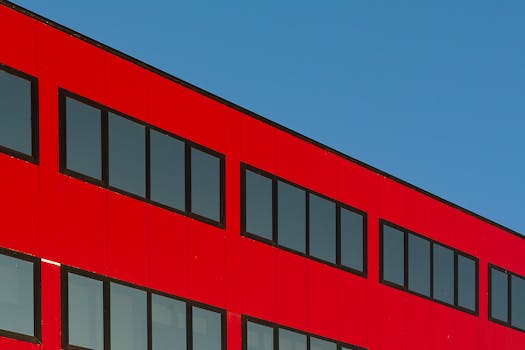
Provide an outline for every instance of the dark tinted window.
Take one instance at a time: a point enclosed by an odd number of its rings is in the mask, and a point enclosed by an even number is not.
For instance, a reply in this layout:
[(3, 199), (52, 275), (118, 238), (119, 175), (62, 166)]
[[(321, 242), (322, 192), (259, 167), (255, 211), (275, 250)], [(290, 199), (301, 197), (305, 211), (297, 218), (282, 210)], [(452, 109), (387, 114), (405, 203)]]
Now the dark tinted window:
[(348, 210), (342, 208), (340, 209), (341, 255), (341, 264), (348, 267), (361, 271), (364, 271), (364, 220), (363, 216)]
[(221, 314), (211, 311), (203, 309), (197, 307), (193, 307), (193, 350), (218, 350), (222, 348), (221, 318)]
[(433, 266), (434, 270), (433, 277), (434, 278), (433, 285), (433, 297), (438, 300), (451, 304), (454, 304), (454, 253), (452, 250), (435, 243), (433, 246)]
[(430, 242), (427, 240), (411, 234), (408, 234), (408, 288), (413, 291), (430, 297)]
[(152, 294), (152, 350), (159, 350), (170, 349), (175, 350), (186, 350), (186, 303), (181, 301), (154, 294)]
[(491, 279), (491, 293), (490, 297), (491, 307), (491, 317), (501, 321), (508, 322), (508, 280), (509, 276), (505, 273), (501, 271), (492, 268), (490, 269)]
[(139, 196), (145, 196), (146, 177), (145, 146), (145, 126), (109, 112), (109, 185), (114, 187)]
[(81, 347), (96, 350), (103, 350), (103, 283), (100, 281), (70, 273), (68, 275), (68, 310), (69, 320), (68, 325), (69, 335), (69, 344), (75, 345)]
[(101, 111), (98, 109), (78, 101), (70, 98), (66, 98), (66, 167), (70, 170), (100, 180), (102, 177), (102, 147), (101, 124)]
[(261, 325), (251, 322), (247, 322), (247, 346), (248, 350), (274, 350), (274, 345), (273, 328), (267, 326)]
[(111, 283), (110, 295), (111, 299), (110, 303), (111, 307), (110, 313), (111, 317), (111, 350), (147, 350), (147, 305), (146, 292), (118, 284)]
[(404, 284), (404, 256), (405, 252), (404, 247), (404, 232), (401, 231), (386, 225), (383, 225), (383, 264), (382, 268), (384, 280), (403, 286)]
[(511, 292), (512, 296), (511, 309), (511, 322), (512, 326), (525, 330), (525, 279), (514, 275), (511, 275)]
[(309, 221), (310, 255), (334, 263), (336, 262), (336, 207), (335, 203), (310, 193), (309, 198)]
[(336, 343), (325, 340), (319, 339), (314, 337), (310, 337), (310, 350), (337, 350), (337, 345)]
[(34, 263), (2, 254), (0, 256), (0, 329), (6, 330), (12, 332), (32, 336), (35, 334), (34, 323)]
[(210, 219), (219, 222), (221, 218), (221, 161), (219, 158), (194, 148), (191, 148), (191, 212)]
[(150, 198), (154, 201), (173, 208), (181, 210), (185, 210), (185, 143), (167, 135), (154, 130), (150, 130)]
[(304, 191), (294, 186), (282, 182), (278, 182), (278, 244), (304, 253), (306, 250), (306, 208), (305, 206), (306, 196)]
[(32, 155), (32, 106), (31, 91), (32, 89), (31, 82), (0, 69), (0, 146), (28, 155)]
[(307, 350), (306, 344), (307, 345), (306, 341), (307, 341), (306, 335), (283, 329), (279, 329), (279, 350)]
[(469, 258), (460, 255), (457, 256), (458, 262), (458, 271), (457, 269), (458, 277), (458, 305), (473, 311), (476, 310), (476, 262)]
[(272, 221), (273, 210), (272, 197), (272, 180), (268, 178), (250, 171), (246, 171), (245, 176), (246, 185), (245, 190), (245, 204), (246, 226), (246, 231), (271, 240), (273, 228)]

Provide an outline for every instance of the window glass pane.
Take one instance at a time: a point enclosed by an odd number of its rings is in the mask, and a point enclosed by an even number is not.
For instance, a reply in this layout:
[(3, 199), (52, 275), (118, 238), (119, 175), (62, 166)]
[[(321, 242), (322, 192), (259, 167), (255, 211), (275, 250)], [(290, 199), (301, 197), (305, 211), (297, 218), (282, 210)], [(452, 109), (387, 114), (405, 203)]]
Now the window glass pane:
[(248, 350), (273, 350), (274, 341), (273, 336), (273, 328), (265, 326), (250, 322), (247, 322), (247, 344)]
[(361, 271), (364, 271), (364, 257), (363, 253), (364, 243), (364, 220), (363, 216), (346, 209), (342, 208), (340, 209), (341, 241), (341, 264), (348, 267)]
[(144, 197), (145, 195), (145, 126), (109, 112), (109, 185), (133, 194)]
[(0, 329), (6, 330), (27, 335), (34, 335), (34, 290), (33, 263), (12, 257), (0, 254)]
[(0, 145), (28, 155), (32, 155), (31, 100), (31, 82), (1, 70), (0, 71)]
[(70, 98), (66, 98), (66, 168), (71, 170), (100, 180), (102, 176), (102, 161), (101, 120), (101, 112), (100, 110)]
[(313, 350), (337, 350), (337, 344), (329, 341), (320, 339), (311, 336), (310, 341), (310, 349)]
[(305, 335), (291, 331), (283, 329), (279, 329), (279, 350), (306, 350), (306, 343), (307, 339)]
[(111, 308), (110, 312), (111, 318), (111, 350), (147, 350), (147, 311), (146, 292), (111, 282), (110, 295), (110, 302)]
[(516, 327), (520, 329), (525, 330), (525, 279), (512, 275), (511, 278), (511, 291), (512, 295), (511, 304), (511, 320), (512, 326)]
[(428, 296), (430, 296), (430, 242), (427, 240), (411, 234), (408, 234), (408, 288), (412, 291)]
[(336, 206), (334, 202), (325, 199), (312, 194), (309, 194), (309, 223), (310, 245), (310, 255), (330, 262), (335, 263), (336, 259)]
[(278, 184), (278, 243), (283, 246), (305, 253), (306, 251), (306, 221), (305, 206), (306, 196), (304, 191), (296, 187), (279, 181)]
[(185, 146), (184, 142), (154, 130), (150, 130), (150, 198), (154, 201), (179, 210), (185, 210)]
[(245, 178), (246, 186), (245, 191), (246, 199), (245, 203), (246, 227), (247, 232), (258, 235), (264, 238), (271, 240), (272, 236), (272, 180), (263, 176), (247, 170), (245, 173)]
[(476, 265), (475, 261), (462, 255), (458, 255), (458, 305), (473, 311), (477, 310), (476, 309)]
[(508, 280), (509, 276), (505, 273), (495, 269), (491, 268), (490, 272), (491, 276), (491, 293), (490, 297), (491, 307), (491, 317), (497, 319), (501, 321), (508, 322)]
[(454, 304), (454, 253), (452, 250), (435, 243), (433, 246), (433, 297), (437, 300), (451, 304)]
[(221, 314), (211, 311), (202, 309), (197, 307), (193, 307), (193, 350), (220, 350), (222, 347), (222, 333)]
[(91, 349), (96, 350), (103, 350), (103, 282), (71, 273), (68, 273), (68, 305), (69, 327), (69, 344)]
[(382, 268), (384, 280), (403, 286), (404, 284), (404, 233), (401, 231), (387, 225), (383, 225), (383, 264)]
[(194, 148), (191, 148), (191, 211), (194, 213), (218, 222), (221, 220), (221, 195), (220, 191), (221, 185), (220, 166), (221, 160), (217, 157), (211, 155)]
[(186, 303), (181, 301), (154, 294), (152, 294), (152, 350), (163, 350), (167, 349), (178, 350), (186, 350)]

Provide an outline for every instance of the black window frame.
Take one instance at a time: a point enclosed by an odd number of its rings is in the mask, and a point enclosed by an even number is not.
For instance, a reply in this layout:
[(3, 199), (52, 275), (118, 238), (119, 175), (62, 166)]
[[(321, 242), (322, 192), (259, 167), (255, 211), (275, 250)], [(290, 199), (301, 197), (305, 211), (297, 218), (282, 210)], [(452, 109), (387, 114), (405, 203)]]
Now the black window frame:
[(8, 66), (0, 62), (0, 70), (4, 71), (8, 73), (30, 82), (31, 86), (31, 153), (30, 155), (4, 146), (0, 144), (0, 152), (29, 162), (38, 165), (39, 163), (39, 117), (38, 78), (21, 71)]
[[(403, 227), (384, 219), (379, 219), (379, 226), (380, 233), (379, 242), (379, 281), (380, 283), (394, 288), (455, 309), (468, 313), (475, 316), (479, 316), (479, 259), (474, 256), (437, 241), (433, 240), (428, 237)], [(408, 245), (408, 235), (410, 234), (424, 239), (430, 242), (430, 296), (418, 293), (408, 288), (408, 268), (409, 264)], [(386, 225), (403, 232), (404, 236), (404, 282), (402, 286), (384, 279), (383, 272), (383, 248), (384, 226)], [(434, 289), (434, 264), (433, 253), (435, 244), (451, 250), (454, 255), (454, 269), (453, 304), (442, 301), (433, 297)], [(475, 310), (473, 310), (463, 307), (458, 304), (458, 257), (459, 255), (472, 260), (475, 262)]]
[(33, 336), (2, 329), (0, 329), (0, 336), (14, 339), (37, 344), (41, 344), (42, 336), (42, 329), (41, 325), (42, 311), (41, 264), (41, 259), (37, 257), (0, 247), (0, 254), (32, 263), (33, 265), (33, 294), (34, 298), (33, 302), (34, 332)]
[[(241, 162), (240, 172), (241, 178), (241, 235), (270, 245), (275, 247), (307, 258), (366, 278), (368, 273), (368, 216), (366, 212), (346, 204), (275, 175), (245, 163)], [(278, 243), (278, 231), (277, 227), (278, 219), (278, 181), (295, 187), (305, 192), (306, 222), (306, 246), (305, 253), (282, 245)], [(336, 258), (335, 263), (310, 255), (309, 223), (310, 219), (309, 210), (309, 206), (310, 194), (332, 202), (336, 205)], [(272, 239), (267, 239), (256, 234), (248, 232), (246, 228), (246, 170), (267, 178), (272, 181)], [(340, 215), (341, 209), (348, 210), (363, 217), (363, 271), (341, 264), (341, 224)]]
[[(155, 126), (84, 97), (59, 87), (59, 171), (63, 174), (118, 193), (197, 220), (225, 230), (226, 225), (225, 200), (226, 195), (225, 182), (225, 166), (226, 158), (223, 154)], [(143, 197), (109, 185), (109, 152), (108, 148), (109, 142), (109, 112), (145, 127), (145, 196)], [(79, 102), (84, 103), (101, 111), (102, 169), (102, 176), (100, 180), (67, 168), (66, 104), (67, 98), (73, 99)], [(183, 142), (185, 146), (184, 154), (185, 190), (185, 209), (181, 210), (152, 200), (150, 190), (150, 130), (158, 132)], [(220, 163), (220, 220), (218, 221), (202, 216), (191, 211), (191, 151), (194, 148), (219, 159)]]
[(74, 345), (69, 343), (69, 331), (68, 274), (70, 273), (102, 282), (103, 286), (103, 350), (111, 350), (111, 331), (110, 327), (111, 323), (110, 315), (111, 311), (111, 305), (110, 284), (113, 283), (139, 290), (146, 293), (147, 311), (147, 350), (152, 350), (152, 336), (153, 332), (152, 321), (152, 294), (175, 300), (180, 301), (185, 303), (186, 311), (186, 350), (193, 350), (193, 322), (192, 313), (193, 307), (214, 312), (220, 314), (221, 318), (221, 350), (227, 350), (227, 325), (226, 310), (213, 306), (195, 301), (185, 298), (113, 278), (65, 265), (61, 265), (61, 320), (62, 325), (61, 329), (62, 333), (61, 339), (62, 349), (67, 350), (93, 350), (92, 349)]
[(242, 315), (242, 350), (248, 350), (248, 339), (247, 326), (249, 322), (272, 328), (274, 344), (273, 345), (273, 350), (279, 350), (279, 329), (282, 329), (306, 336), (306, 350), (310, 350), (310, 340), (312, 337), (318, 339), (330, 342), (336, 344), (338, 350), (348, 349), (349, 350), (367, 350), (366, 348), (339, 341), (304, 331), (272, 322), (265, 320), (246, 315)]
[[(512, 276), (520, 278), (525, 280), (525, 275), (521, 275), (491, 263), (489, 263), (488, 266), (488, 317), (489, 321), (502, 325), (521, 332), (525, 333), (525, 329), (520, 328), (512, 325)], [(492, 317), (492, 298), (491, 300), (492, 292), (492, 271), (493, 269), (505, 274), (507, 279), (507, 299), (508, 303), (507, 316), (507, 322)]]

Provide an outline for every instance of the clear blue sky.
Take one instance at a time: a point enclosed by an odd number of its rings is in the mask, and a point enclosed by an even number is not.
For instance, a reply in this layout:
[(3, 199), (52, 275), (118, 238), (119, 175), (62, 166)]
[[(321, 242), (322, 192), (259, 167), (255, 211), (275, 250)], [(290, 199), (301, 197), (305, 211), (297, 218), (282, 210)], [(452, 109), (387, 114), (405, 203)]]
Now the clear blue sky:
[(525, 233), (525, 29), (525, 1), (521, 0), (314, 0), (161, 1), (113, 0), (73, 1), (69, 0), (20, 0), (16, 3), (120, 50), (370, 164), (520, 232)]

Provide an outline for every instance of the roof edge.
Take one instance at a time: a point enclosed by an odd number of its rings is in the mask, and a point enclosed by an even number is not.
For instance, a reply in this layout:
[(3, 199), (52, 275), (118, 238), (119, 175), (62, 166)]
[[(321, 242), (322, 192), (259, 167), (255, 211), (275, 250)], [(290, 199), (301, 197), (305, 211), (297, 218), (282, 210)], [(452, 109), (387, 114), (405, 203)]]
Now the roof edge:
[(215, 94), (177, 77), (169, 73), (111, 47), (85, 35), (7, 0), (0, 0), (0, 4), (39, 21), (63, 32), (115, 55), (132, 63), (192, 90), (200, 94), (247, 115), (318, 147), (354, 163), (396, 182), (438, 201), (505, 231), (522, 239), (525, 239), (524, 235), (506, 226), (430, 192), (393, 175), (322, 143), (267, 118), (235, 103), (225, 99)]

